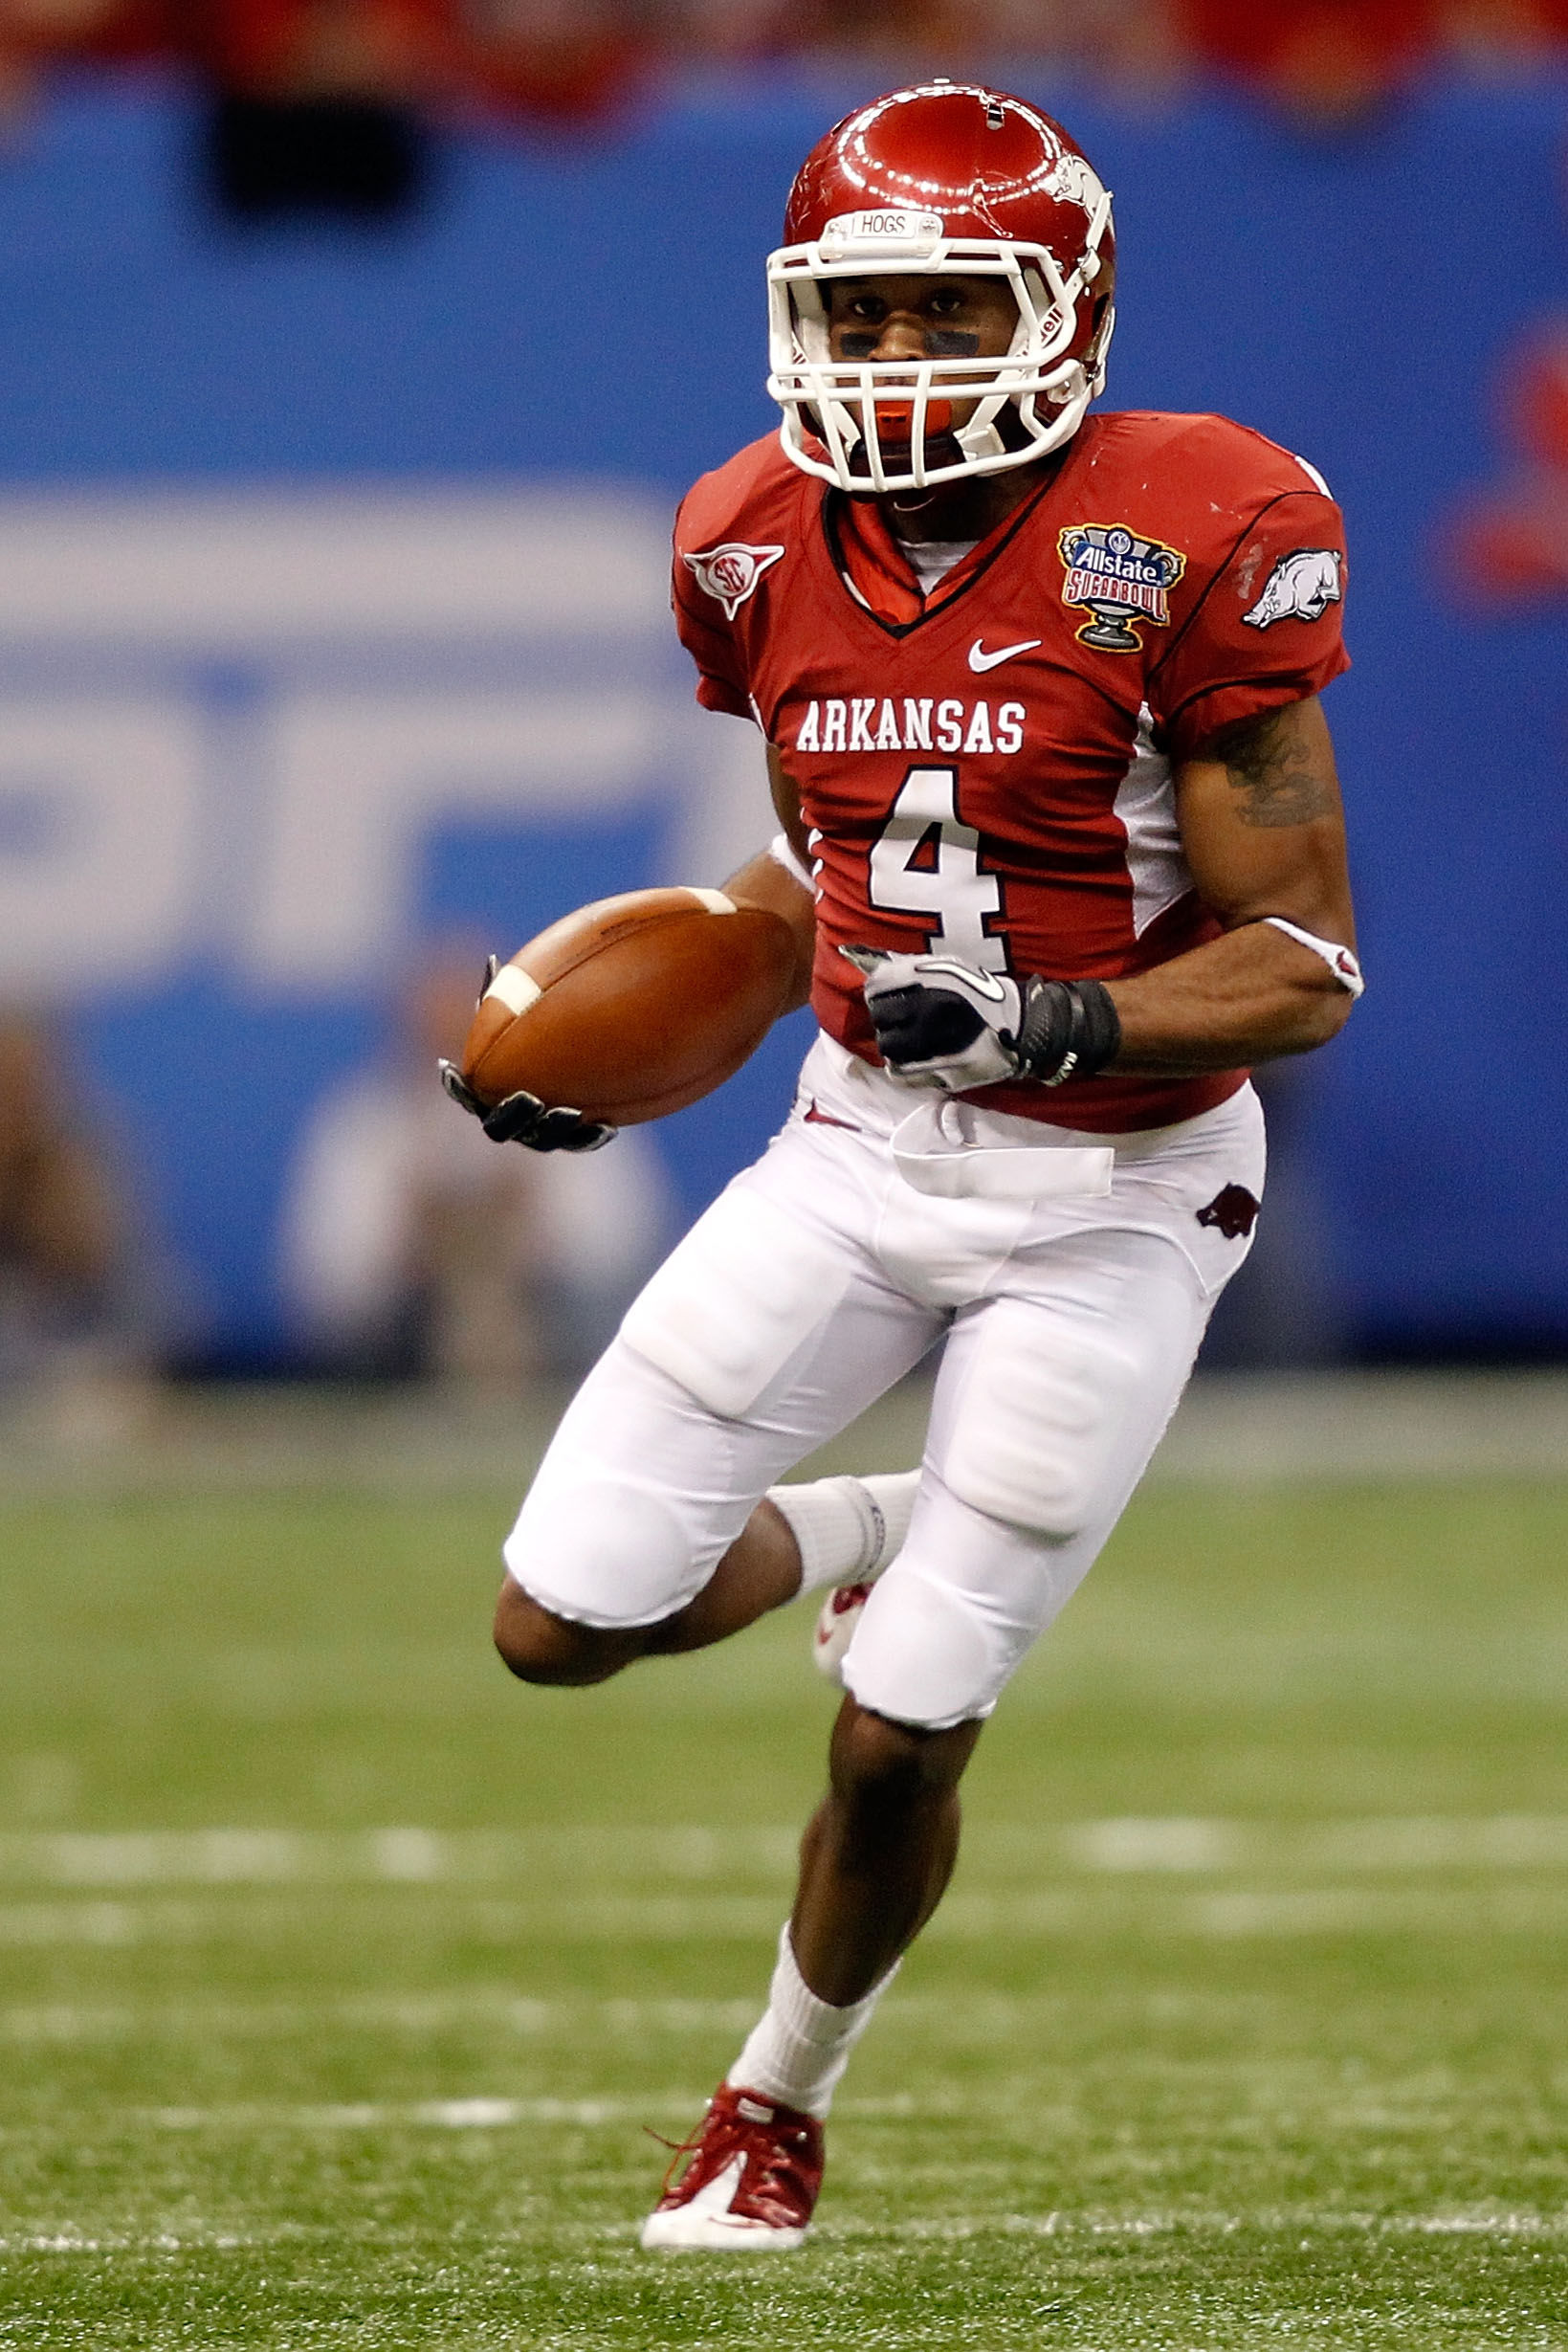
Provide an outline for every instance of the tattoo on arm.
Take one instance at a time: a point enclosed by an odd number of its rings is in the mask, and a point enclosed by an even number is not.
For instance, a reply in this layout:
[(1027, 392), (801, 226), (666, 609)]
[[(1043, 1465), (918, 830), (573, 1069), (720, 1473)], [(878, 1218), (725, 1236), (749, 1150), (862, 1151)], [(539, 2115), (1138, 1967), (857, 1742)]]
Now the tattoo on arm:
[(1253, 828), (1280, 828), (1300, 825), (1333, 812), (1334, 795), (1292, 722), (1292, 708), (1289, 707), (1228, 727), (1215, 740), (1210, 755), (1225, 765), (1229, 785), (1238, 796), (1240, 821)]

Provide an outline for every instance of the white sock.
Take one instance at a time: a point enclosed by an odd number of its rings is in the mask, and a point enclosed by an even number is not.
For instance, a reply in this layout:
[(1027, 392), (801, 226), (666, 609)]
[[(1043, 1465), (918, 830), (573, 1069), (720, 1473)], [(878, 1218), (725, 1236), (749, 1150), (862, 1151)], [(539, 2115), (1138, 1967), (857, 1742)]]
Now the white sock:
[(862, 1476), (844, 1476), (768, 1489), (767, 1498), (780, 1511), (795, 1535), (803, 1562), (802, 1593), (874, 1577), (893, 1560), (906, 1539), (921, 1474), (916, 1472)]
[(806, 1986), (795, 1961), (787, 1922), (781, 1934), (778, 1962), (771, 1984), (768, 2008), (747, 2040), (726, 2079), (734, 2086), (762, 2093), (764, 2097), (824, 2119), (853, 2049), (897, 1968), (898, 1963), (859, 2002), (839, 2008), (819, 1999)]

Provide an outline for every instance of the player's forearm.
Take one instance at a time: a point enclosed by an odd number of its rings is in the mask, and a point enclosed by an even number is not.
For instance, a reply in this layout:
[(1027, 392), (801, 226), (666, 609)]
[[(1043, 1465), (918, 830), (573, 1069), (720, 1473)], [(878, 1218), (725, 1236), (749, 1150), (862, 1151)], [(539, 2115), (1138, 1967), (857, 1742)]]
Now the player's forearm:
[(1310, 1051), (1332, 1039), (1348, 1017), (1354, 999), (1321, 956), (1266, 922), (1251, 922), (1142, 975), (1108, 984), (1123, 1032), (1113, 1069), (1174, 1076), (1234, 1068)]
[(723, 884), (724, 893), (740, 904), (760, 907), (783, 917), (790, 925), (796, 939), (797, 963), (794, 986), (784, 1010), (794, 1010), (808, 1001), (815, 946), (815, 901), (812, 894), (770, 854), (762, 853), (740, 869)]

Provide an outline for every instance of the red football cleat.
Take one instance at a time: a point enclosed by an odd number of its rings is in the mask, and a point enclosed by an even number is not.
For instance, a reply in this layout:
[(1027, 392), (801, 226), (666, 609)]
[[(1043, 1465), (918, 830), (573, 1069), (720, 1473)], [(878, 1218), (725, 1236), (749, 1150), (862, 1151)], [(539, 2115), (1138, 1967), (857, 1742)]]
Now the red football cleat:
[[(677, 2149), (659, 2202), (642, 2228), (641, 2245), (652, 2249), (725, 2249), (737, 2251), (790, 2251), (804, 2243), (825, 2169), (823, 2126), (815, 2118), (741, 2088), (720, 2084), (695, 2137)], [(687, 2161), (678, 2180), (673, 2179), (683, 2156)]]

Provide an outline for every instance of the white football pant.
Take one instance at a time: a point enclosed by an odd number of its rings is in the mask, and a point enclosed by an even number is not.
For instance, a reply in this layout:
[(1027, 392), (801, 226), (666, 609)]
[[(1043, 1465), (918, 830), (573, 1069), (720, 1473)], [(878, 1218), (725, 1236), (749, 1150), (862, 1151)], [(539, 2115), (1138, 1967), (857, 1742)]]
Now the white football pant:
[(1032, 1640), (1053, 1620), (1093, 1564), (1147, 1465), (1183, 1387), (1214, 1300), (1249, 1248), (1249, 1210), (1263, 1193), (1262, 1111), (1249, 1085), (1212, 1112), (1172, 1127), (1114, 1139), (1054, 1129), (906, 1089), (820, 1036), (806, 1059), (793, 1116), (760, 1162), (734, 1180), (652, 1277), (566, 1411), (504, 1549), (509, 1573), (548, 1611), (597, 1628), (630, 1628), (661, 1621), (698, 1594), (766, 1489), (942, 1343), (919, 1491), (906, 1545), (875, 1586), (844, 1661), (845, 1683), (861, 1705), (895, 1720), (935, 1729), (988, 1714)]

